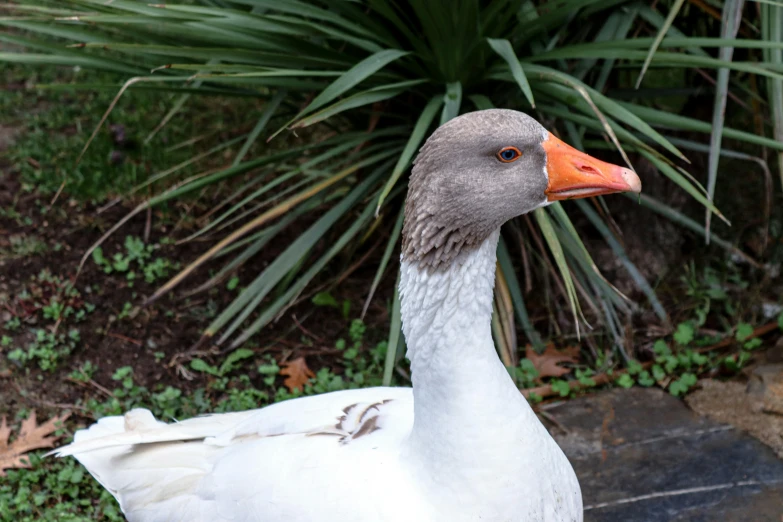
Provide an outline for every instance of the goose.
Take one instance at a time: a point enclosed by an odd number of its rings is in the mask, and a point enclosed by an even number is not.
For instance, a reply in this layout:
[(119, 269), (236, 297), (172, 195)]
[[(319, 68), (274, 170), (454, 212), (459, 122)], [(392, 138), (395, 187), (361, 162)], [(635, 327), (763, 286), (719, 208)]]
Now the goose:
[(250, 411), (209, 415), (171, 423), (160, 422), (145, 408), (101, 419), (87, 429), (76, 431), (73, 442), (54, 451), (59, 456), (73, 456), (116, 498), (129, 522), (211, 521), (254, 522), (493, 521), (582, 522), (581, 490), (572, 466), (515, 385), (495, 351), (490, 330), (497, 244), (502, 223), (555, 201), (628, 191), (640, 193), (642, 183), (632, 170), (600, 161), (565, 144), (526, 113), (496, 108), (463, 114), (438, 128), (419, 151), (410, 178), (403, 227), (399, 289), (403, 327), (411, 370), (412, 388), (382, 387), (342, 391), (294, 399)]

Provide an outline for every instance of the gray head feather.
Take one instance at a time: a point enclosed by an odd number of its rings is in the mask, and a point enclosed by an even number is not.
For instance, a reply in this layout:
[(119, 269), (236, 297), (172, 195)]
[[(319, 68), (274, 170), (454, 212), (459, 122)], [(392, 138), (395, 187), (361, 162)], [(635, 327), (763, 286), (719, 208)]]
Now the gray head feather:
[[(477, 247), (495, 230), (510, 218), (533, 210), (546, 204), (546, 154), (542, 146), (548, 132), (530, 116), (511, 110), (494, 109), (465, 114), (450, 121), (436, 130), (421, 149), (415, 161), (410, 180), (404, 220), (402, 253), (404, 258), (435, 269), (447, 266), (463, 251)], [(509, 146), (517, 147), (522, 155), (516, 162), (504, 163), (497, 158), (498, 151)]]

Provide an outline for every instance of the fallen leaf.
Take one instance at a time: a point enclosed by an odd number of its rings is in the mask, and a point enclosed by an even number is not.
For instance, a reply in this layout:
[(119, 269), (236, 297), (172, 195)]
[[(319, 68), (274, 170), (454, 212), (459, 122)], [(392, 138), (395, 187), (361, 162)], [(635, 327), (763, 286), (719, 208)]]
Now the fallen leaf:
[(29, 468), (29, 461), (26, 456), (28, 452), (37, 449), (53, 447), (59, 436), (53, 434), (67, 418), (69, 414), (54, 417), (38, 426), (35, 411), (32, 411), (27, 419), (22, 421), (18, 437), (9, 444), (11, 431), (5, 416), (0, 423), (0, 477), (5, 476), (4, 469), (19, 468)]
[(548, 344), (544, 352), (539, 355), (529, 344), (526, 348), (526, 356), (533, 364), (539, 374), (539, 378), (548, 377), (560, 377), (571, 372), (571, 368), (566, 368), (558, 365), (561, 363), (576, 363), (578, 360), (579, 350), (579, 346), (568, 347), (561, 351), (556, 349), (553, 344)]
[(285, 376), (289, 376), (284, 380), (284, 384), (291, 393), (295, 390), (302, 390), (305, 384), (309, 383), (309, 379), (315, 377), (315, 375), (312, 370), (308, 367), (303, 356), (301, 356), (291, 361), (283, 364), (279, 373)]

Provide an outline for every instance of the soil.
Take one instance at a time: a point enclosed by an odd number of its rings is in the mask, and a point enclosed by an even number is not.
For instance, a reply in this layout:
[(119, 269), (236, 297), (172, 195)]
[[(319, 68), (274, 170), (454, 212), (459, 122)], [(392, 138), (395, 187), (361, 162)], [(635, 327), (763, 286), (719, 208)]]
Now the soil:
[[(210, 263), (169, 295), (147, 307), (136, 308), (164, 282), (165, 278), (149, 283), (138, 277), (131, 288), (122, 274), (106, 274), (89, 258), (76, 278), (80, 260), (89, 247), (132, 208), (118, 203), (107, 210), (62, 198), (50, 205), (51, 198), (24, 192), (15, 174), (7, 172), (0, 175), (0, 207), (18, 211), (18, 217), (0, 216), (0, 333), (13, 335), (13, 346), (0, 349), (0, 417), (29, 407), (52, 415), (90, 396), (101, 395), (100, 387), (111, 389), (118, 385), (111, 378), (117, 367), (132, 366), (135, 384), (153, 389), (172, 385), (185, 393), (204, 386), (208, 376), (189, 372), (187, 362), (197, 356), (218, 365), (223, 357), (218, 353), (225, 348), (207, 345), (193, 351), (210, 320), (209, 308), (221, 310), (233, 300), (237, 293), (227, 289), (225, 282), (208, 291), (184, 299), (183, 294), (204, 282), (221, 263)], [(346, 336), (347, 324), (337, 309), (311, 306), (309, 295), (341, 276), (348, 275), (333, 292), (337, 300), (350, 299), (354, 310), (362, 307), (382, 249), (374, 248), (365, 263), (346, 275), (343, 263), (339, 272), (323, 274), (278, 321), (263, 329), (248, 346), (260, 355), (271, 353), (279, 364), (303, 354), (313, 371), (328, 365), (340, 374), (340, 357), (329, 357), (336, 339)], [(33, 289), (45, 300), (60, 290), (37, 282), (37, 275), (46, 270), (64, 281), (72, 280), (83, 301), (95, 305), (95, 310), (77, 324), (81, 338), (77, 348), (53, 372), (42, 371), (33, 364), (23, 369), (5, 357), (8, 351), (33, 339), (28, 327), (52, 327), (42, 323), (39, 310), (31, 309), (20, 300), (21, 291)], [(380, 286), (367, 312), (368, 340), (373, 343), (385, 338), (393, 279)], [(101, 245), (107, 255), (122, 251), (126, 235), (143, 237), (148, 224), (142, 212)], [(238, 272), (241, 284), (249, 283), (287, 244), (284, 240), (267, 248)], [(186, 264), (203, 253), (204, 243), (194, 242), (177, 245), (162, 245), (155, 255)], [(151, 216), (150, 245), (170, 235), (173, 226), (169, 218), (156, 211)], [(16, 255), (9, 251), (12, 238), (22, 237), (44, 245), (42, 254)], [(88, 360), (97, 367), (91, 388), (69, 380), (69, 374)], [(15, 333), (3, 331), (2, 324), (17, 316), (24, 326)], [(127, 302), (135, 307), (128, 317), (118, 318)], [(176, 234), (184, 237), (187, 229)]]

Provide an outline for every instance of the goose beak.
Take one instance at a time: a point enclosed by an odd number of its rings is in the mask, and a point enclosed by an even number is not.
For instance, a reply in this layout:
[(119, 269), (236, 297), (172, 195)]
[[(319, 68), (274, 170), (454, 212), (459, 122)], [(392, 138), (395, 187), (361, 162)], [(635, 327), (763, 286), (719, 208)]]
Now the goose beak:
[(601, 161), (570, 146), (550, 133), (543, 143), (543, 147), (547, 155), (548, 186), (546, 190), (548, 201), (553, 201), (582, 198), (621, 192), (641, 193), (641, 182), (636, 173), (629, 169)]

